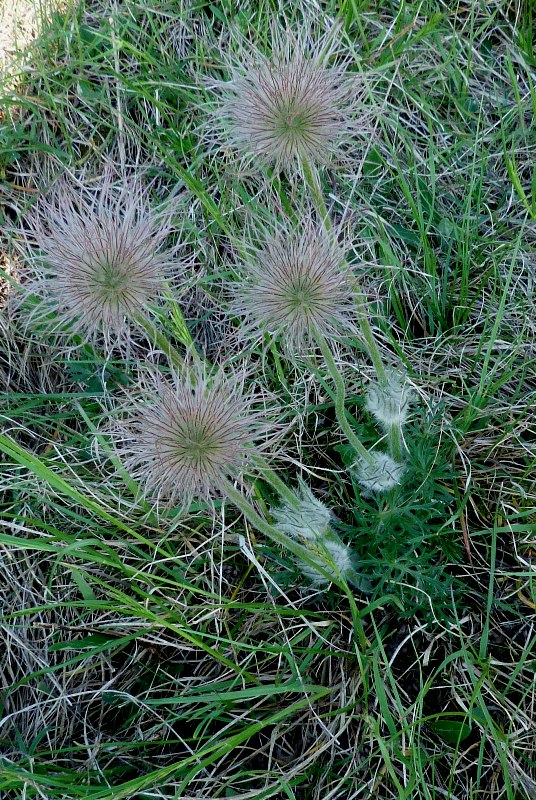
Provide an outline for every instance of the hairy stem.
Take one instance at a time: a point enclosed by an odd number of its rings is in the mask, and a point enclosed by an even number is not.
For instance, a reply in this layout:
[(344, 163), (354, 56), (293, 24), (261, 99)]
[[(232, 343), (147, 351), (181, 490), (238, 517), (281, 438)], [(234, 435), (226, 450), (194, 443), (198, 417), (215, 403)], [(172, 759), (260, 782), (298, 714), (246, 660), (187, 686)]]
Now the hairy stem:
[[(361, 331), (366, 344), (369, 356), (374, 366), (379, 383), (384, 386), (387, 381), (385, 367), (366, 310), (366, 300), (356, 280), (355, 293), (355, 304), (357, 316)], [(321, 189), (319, 177), (317, 172), (303, 156), (302, 158), (302, 167), (305, 180), (309, 188), (318, 212), (325, 229), (331, 237), (333, 230), (327, 207)]]
[(346, 415), (345, 402), (345, 387), (343, 377), (338, 369), (328, 344), (324, 336), (317, 331), (316, 334), (316, 340), (319, 345), (329, 373), (333, 381), (335, 389), (335, 409), (338, 422), (351, 445), (361, 457), (370, 464), (374, 463), (373, 456), (362, 443), (355, 433), (348, 420)]
[(263, 479), (291, 506), (295, 508), (299, 508), (300, 502), (296, 495), (280, 477), (276, 473), (271, 467), (269, 467), (261, 456), (256, 456), (253, 460), (258, 468)]
[(390, 454), (395, 461), (400, 462), (403, 460), (403, 448), (401, 427), (399, 424), (395, 424), (390, 427), (388, 433), (388, 441)]
[(323, 195), (318, 174), (309, 163), (306, 158), (302, 156), (301, 163), (305, 180), (311, 192), (318, 213), (325, 228), (328, 233), (332, 234), (332, 226), (327, 207)]

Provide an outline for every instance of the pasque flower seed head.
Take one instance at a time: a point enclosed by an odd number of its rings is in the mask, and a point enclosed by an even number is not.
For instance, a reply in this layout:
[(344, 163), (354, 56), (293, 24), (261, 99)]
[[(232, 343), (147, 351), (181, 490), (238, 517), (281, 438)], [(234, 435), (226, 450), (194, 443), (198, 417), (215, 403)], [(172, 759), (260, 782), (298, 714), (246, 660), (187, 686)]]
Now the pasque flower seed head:
[(211, 129), (208, 134), (212, 139), (214, 126), (220, 139), (227, 142), (250, 161), (257, 160), (288, 171), (295, 171), (303, 160), (323, 165), (335, 157), (344, 155), (344, 145), (363, 128), (363, 119), (357, 114), (362, 108), (363, 82), (357, 74), (349, 71), (347, 59), (337, 59), (337, 31), (315, 38), (309, 25), (294, 33), (290, 28), (283, 30), (274, 27), (272, 34), (272, 52), (266, 55), (250, 43), (239, 43), (238, 56), (230, 55), (228, 61), (229, 81), (218, 81), (213, 85), (217, 98), (210, 121)]
[(34, 314), (38, 316), (54, 315), (59, 326), (68, 325), (72, 331), (89, 340), (99, 335), (112, 345), (128, 336), (128, 322), (137, 315), (145, 313), (148, 305), (161, 293), (165, 278), (177, 278), (183, 269), (177, 259), (177, 246), (166, 248), (166, 241), (173, 229), (174, 203), (151, 209), (148, 192), (137, 179), (126, 180), (118, 185), (113, 183), (109, 169), (96, 187), (85, 185), (78, 187), (66, 180), (61, 180), (52, 191), (41, 199), (27, 217), (26, 227), (22, 232), (25, 256), (29, 263), (29, 279), (25, 284), (26, 291), (39, 299)]
[(354, 279), (335, 234), (329, 234), (307, 212), (297, 226), (288, 223), (265, 234), (261, 244), (250, 252), (243, 265), (243, 280), (233, 286), (234, 297), (233, 312), (246, 318), (241, 332), (246, 338), (261, 338), (265, 333), (280, 335), (283, 343), (293, 349), (303, 349), (319, 334), (329, 338), (345, 332), (354, 332), (356, 316), (353, 291)]
[(145, 495), (159, 504), (187, 507), (194, 498), (207, 499), (222, 489), (226, 479), (239, 473), (248, 457), (262, 450), (278, 428), (269, 421), (266, 411), (258, 410), (260, 396), (254, 393), (244, 394), (245, 374), (240, 372), (226, 375), (221, 370), (211, 377), (201, 366), (186, 367), (181, 374), (174, 374), (170, 382), (157, 373), (148, 373), (142, 379), (132, 398), (127, 399), (126, 415), (111, 427), (111, 435), (125, 468), (142, 487)]

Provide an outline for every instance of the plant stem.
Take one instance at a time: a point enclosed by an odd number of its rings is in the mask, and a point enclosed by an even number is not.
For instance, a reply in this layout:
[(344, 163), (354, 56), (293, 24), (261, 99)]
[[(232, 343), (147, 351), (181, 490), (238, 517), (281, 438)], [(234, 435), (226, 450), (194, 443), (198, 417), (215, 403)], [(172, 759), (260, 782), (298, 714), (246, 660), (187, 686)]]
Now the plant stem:
[(403, 459), (403, 449), (401, 431), (400, 425), (396, 424), (390, 426), (388, 433), (388, 440), (390, 453), (394, 460), (400, 463)]
[(272, 468), (268, 466), (262, 457), (256, 456), (253, 460), (256, 466), (259, 468), (262, 478), (266, 480), (270, 485), (288, 504), (295, 508), (299, 508), (300, 502), (296, 495), (280, 477), (276, 473)]
[[(355, 307), (362, 335), (365, 340), (369, 356), (373, 363), (379, 383), (384, 386), (387, 381), (385, 368), (366, 310), (366, 300), (356, 279), (355, 290)], [(326, 231), (331, 239), (333, 236), (333, 229), (328, 210), (322, 193), (318, 174), (306, 159), (302, 157), (302, 167), (305, 180), (310, 190), (318, 212)]]
[(386, 370), (367, 314), (365, 310), (366, 304), (366, 300), (359, 286), (356, 281), (355, 296), (355, 304), (359, 325), (367, 346), (369, 355), (373, 363), (378, 381), (384, 387), (387, 382)]
[(155, 343), (166, 356), (171, 366), (181, 370), (184, 365), (184, 360), (180, 353), (176, 350), (166, 337), (154, 326), (152, 322), (141, 314), (136, 314), (134, 318), (136, 322), (145, 332), (151, 341)]
[(302, 156), (301, 163), (305, 180), (308, 185), (312, 195), (322, 222), (327, 232), (332, 235), (332, 226), (327, 207), (323, 196), (317, 171), (313, 169), (305, 157)]
[(360, 456), (368, 463), (373, 464), (374, 459), (371, 453), (366, 449), (353, 430), (346, 416), (345, 401), (345, 387), (343, 378), (338, 369), (328, 344), (324, 336), (317, 331), (316, 334), (316, 340), (320, 347), (330, 375), (333, 381), (335, 388), (335, 407), (337, 419), (349, 442)]

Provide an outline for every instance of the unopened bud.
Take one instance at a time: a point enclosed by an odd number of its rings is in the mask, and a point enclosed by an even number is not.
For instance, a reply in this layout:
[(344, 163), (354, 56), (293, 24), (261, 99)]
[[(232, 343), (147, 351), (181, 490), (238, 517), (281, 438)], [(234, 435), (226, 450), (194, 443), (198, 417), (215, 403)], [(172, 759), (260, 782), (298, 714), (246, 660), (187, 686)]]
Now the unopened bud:
[(372, 452), (370, 460), (361, 459), (353, 465), (352, 470), (362, 487), (371, 492), (382, 492), (387, 491), (400, 484), (404, 471), (404, 466), (398, 463), (390, 456), (381, 452)]
[(407, 420), (410, 405), (412, 398), (412, 391), (404, 377), (395, 371), (388, 371), (386, 382), (382, 384), (375, 382), (369, 385), (367, 392), (366, 406), (368, 411), (387, 429), (395, 425), (401, 427)]
[(348, 578), (355, 574), (352, 552), (339, 538), (330, 526), (333, 516), (327, 507), (317, 499), (306, 486), (302, 484), (300, 494), (296, 496), (296, 505), (286, 502), (273, 512), (278, 530), (306, 547), (310, 556), (310, 562), (300, 561), (299, 566), (304, 575), (314, 584), (318, 586), (327, 585), (329, 581), (328, 575), (332, 576), (333, 580), (340, 580), (341, 577)]

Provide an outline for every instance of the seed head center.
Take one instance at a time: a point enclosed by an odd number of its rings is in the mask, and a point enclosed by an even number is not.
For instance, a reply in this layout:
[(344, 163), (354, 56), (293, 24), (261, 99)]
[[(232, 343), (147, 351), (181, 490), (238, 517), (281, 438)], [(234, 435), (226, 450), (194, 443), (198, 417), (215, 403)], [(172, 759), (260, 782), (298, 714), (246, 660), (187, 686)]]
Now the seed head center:
[(206, 430), (195, 427), (191, 427), (185, 434), (180, 443), (183, 450), (193, 462), (197, 462), (212, 455), (217, 451), (218, 447), (212, 436), (209, 435)]
[(124, 293), (128, 286), (129, 282), (128, 270), (126, 266), (115, 263), (112, 261), (104, 261), (99, 266), (100, 268), (96, 277), (96, 283), (106, 298), (116, 297)]
[(297, 108), (294, 103), (281, 109), (279, 120), (279, 128), (282, 135), (291, 138), (304, 135), (308, 127), (308, 114), (302, 109)]
[(293, 288), (292, 297), (291, 297), (293, 306), (297, 309), (301, 308), (304, 309), (309, 309), (315, 298), (315, 293), (313, 287), (305, 283), (297, 283)]

